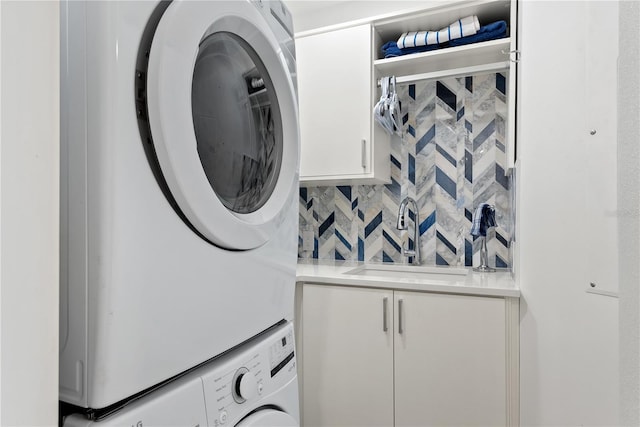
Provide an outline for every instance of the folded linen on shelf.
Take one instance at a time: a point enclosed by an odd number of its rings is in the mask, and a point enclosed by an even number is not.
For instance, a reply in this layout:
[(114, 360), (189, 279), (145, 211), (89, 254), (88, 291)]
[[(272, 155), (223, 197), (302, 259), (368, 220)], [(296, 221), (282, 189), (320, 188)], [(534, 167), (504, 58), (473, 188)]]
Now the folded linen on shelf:
[(475, 34), (470, 36), (450, 41), (449, 46), (453, 47), (458, 46), (503, 38), (507, 35), (507, 22), (503, 20), (491, 23), (481, 27), (479, 31)]
[(432, 45), (436, 45), (447, 42), (451, 40), (473, 35), (477, 33), (480, 28), (480, 25), (477, 16), (473, 15), (461, 19), (438, 31), (420, 31), (406, 32), (401, 35), (397, 42), (397, 48), (402, 49), (419, 46)]
[(430, 45), (401, 49), (397, 47), (396, 41), (389, 41), (383, 45), (381, 49), (383, 54), (385, 58), (395, 57), (415, 53), (424, 52), (434, 50), (436, 50), (440, 47), (437, 45)]
[(402, 49), (398, 48), (396, 41), (389, 41), (382, 46), (381, 50), (385, 58), (395, 57), (410, 54), (434, 50), (445, 47), (452, 47), (485, 41), (499, 39), (507, 36), (507, 23), (504, 21), (497, 21), (481, 27), (476, 34), (469, 36), (452, 40), (446, 43), (438, 45), (428, 45), (406, 48)]

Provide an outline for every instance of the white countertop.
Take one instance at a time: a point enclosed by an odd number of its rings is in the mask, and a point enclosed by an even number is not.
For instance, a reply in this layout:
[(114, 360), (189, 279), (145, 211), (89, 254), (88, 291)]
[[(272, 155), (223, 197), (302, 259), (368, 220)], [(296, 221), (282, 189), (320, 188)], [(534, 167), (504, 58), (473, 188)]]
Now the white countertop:
[[(444, 274), (449, 267), (424, 267), (426, 272), (432, 272), (424, 275), (399, 271), (391, 273), (385, 270), (384, 275), (376, 276), (376, 272), (368, 271), (366, 276), (362, 274), (358, 274), (358, 270), (354, 273), (349, 274), (350, 271), (368, 266), (389, 266), (389, 264), (345, 261), (298, 260), (297, 273), (297, 282), (302, 282), (324, 284), (337, 284), (351, 286), (361, 286), (392, 289), (436, 292), (505, 297), (520, 297), (520, 291), (517, 287), (510, 271), (501, 271), (490, 273), (481, 273), (475, 272), (468, 268), (469, 272), (465, 275), (443, 274), (432, 274), (434, 270), (442, 269)], [(454, 270), (461, 271), (460, 267)], [(411, 267), (415, 269), (423, 267)]]

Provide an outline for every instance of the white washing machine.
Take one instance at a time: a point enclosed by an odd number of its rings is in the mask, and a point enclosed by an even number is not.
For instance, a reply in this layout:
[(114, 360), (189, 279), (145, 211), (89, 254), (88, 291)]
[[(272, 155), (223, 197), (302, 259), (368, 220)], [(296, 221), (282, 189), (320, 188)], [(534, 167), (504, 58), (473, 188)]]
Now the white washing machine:
[(283, 3), (276, 1), (215, 1), (63, 2), (61, 9), (61, 221), (60, 401), (99, 415), (228, 350), (272, 327), (292, 319), (297, 249), (298, 134), (295, 70), (291, 18)]
[(294, 352), (293, 328), (290, 323), (275, 328), (242, 347), (145, 396), (129, 404), (117, 412), (96, 420), (90, 420), (79, 414), (69, 416), (64, 421), (64, 427), (114, 427), (118, 426), (135, 427), (155, 426), (214, 427), (228, 426), (233, 427), (299, 427), (298, 390), (296, 372), (296, 360)]

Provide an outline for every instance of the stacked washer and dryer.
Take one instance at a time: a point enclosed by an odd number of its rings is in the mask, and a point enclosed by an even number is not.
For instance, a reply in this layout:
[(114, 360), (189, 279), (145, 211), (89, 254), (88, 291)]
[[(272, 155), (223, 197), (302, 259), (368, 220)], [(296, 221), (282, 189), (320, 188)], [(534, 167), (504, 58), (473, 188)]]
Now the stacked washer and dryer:
[(93, 425), (292, 426), (299, 424), (297, 376), (292, 324), (297, 246), (298, 143), (296, 79), (291, 15), (280, 0), (191, 1), (63, 2), (61, 9), (61, 234), (60, 379), (61, 423), (67, 426)]

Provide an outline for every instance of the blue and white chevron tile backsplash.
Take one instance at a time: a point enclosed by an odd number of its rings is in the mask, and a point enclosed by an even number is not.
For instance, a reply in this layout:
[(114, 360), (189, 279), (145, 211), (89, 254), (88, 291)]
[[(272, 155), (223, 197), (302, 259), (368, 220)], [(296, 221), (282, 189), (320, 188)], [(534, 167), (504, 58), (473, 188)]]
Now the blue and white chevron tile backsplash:
[[(479, 203), (486, 202), (495, 205), (497, 226), (487, 236), (490, 264), (499, 267), (511, 267), (510, 244), (513, 230), (510, 180), (505, 174), (505, 146), (507, 109), (505, 95), (506, 80), (503, 74), (499, 73), (422, 82), (400, 86), (398, 90), (403, 109), (403, 137), (393, 137), (391, 144), (391, 184), (300, 188), (299, 239), (299, 258), (309, 258), (404, 263), (400, 247), (412, 233), (413, 223), (409, 223), (409, 232), (395, 229), (399, 204), (404, 197), (413, 197), (418, 203), (423, 264), (430, 265), (468, 266), (479, 264), (479, 242), (469, 234), (473, 211)], [(308, 235), (312, 230), (314, 237), (314, 251), (303, 251), (303, 232)]]

